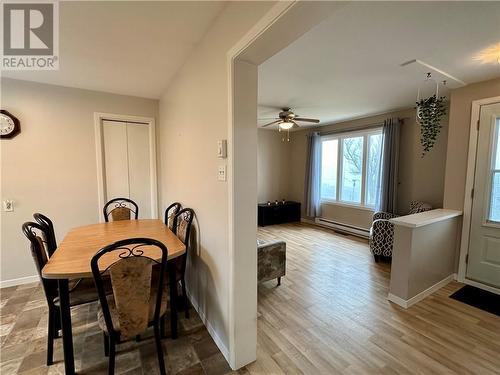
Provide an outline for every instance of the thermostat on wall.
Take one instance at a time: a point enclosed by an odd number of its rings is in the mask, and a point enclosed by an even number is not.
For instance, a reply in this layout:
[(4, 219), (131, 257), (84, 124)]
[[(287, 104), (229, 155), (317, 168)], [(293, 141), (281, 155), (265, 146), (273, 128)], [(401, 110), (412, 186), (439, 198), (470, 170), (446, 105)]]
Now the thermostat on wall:
[(217, 157), (220, 158), (226, 158), (227, 156), (227, 140), (223, 139), (224, 140), (218, 140), (217, 143)]

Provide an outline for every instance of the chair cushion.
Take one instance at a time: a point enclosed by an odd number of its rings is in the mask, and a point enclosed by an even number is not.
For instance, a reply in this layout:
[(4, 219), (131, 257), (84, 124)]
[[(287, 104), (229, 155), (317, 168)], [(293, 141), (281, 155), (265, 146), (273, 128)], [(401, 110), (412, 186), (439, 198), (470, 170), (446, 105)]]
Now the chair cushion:
[(432, 209), (432, 206), (429, 204), (424, 202), (418, 201), (412, 201), (410, 204), (410, 206), (409, 215), (427, 211)]
[(116, 208), (111, 211), (111, 214), (113, 221), (130, 220), (131, 214), (131, 212), (129, 208), (123, 207), (120, 207)]
[[(120, 320), (118, 316), (118, 311), (116, 307), (113, 295), (108, 295), (107, 298), (111, 317), (113, 324), (113, 328), (115, 332), (120, 332)], [(152, 289), (150, 294), (149, 313), (149, 322), (152, 322), (154, 319), (155, 308), (156, 302), (156, 290)], [(103, 312), (101, 306), (99, 305), (97, 317), (98, 317), (98, 325), (104, 332), (108, 333), (107, 325), (106, 325)], [(168, 305), (168, 294), (165, 289), (162, 293), (162, 301), (160, 309), (160, 317), (166, 313)]]

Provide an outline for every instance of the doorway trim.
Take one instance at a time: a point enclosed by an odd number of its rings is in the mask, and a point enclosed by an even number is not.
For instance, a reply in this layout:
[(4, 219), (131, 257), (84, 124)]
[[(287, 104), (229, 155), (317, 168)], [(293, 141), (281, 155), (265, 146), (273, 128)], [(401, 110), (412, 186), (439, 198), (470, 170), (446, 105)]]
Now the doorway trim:
[(98, 211), (99, 222), (103, 222), (102, 211), (105, 203), (105, 179), (103, 141), (103, 130), (102, 121), (107, 120), (125, 122), (143, 123), (149, 125), (150, 159), (151, 203), (151, 218), (155, 219), (158, 218), (157, 167), (156, 138), (156, 132), (155, 119), (150, 117), (146, 117), (108, 113), (96, 112), (94, 114), (95, 139), (96, 151), (97, 177)]
[(471, 221), (472, 203), (473, 203), (472, 192), (474, 186), (478, 136), (479, 132), (478, 125), (480, 117), (481, 106), (490, 104), (500, 102), (500, 96), (488, 98), (472, 101), (469, 143), (468, 159), (467, 166), (465, 192), (462, 229), (458, 270), (458, 274), (457, 281), (480, 288), (500, 295), (500, 289), (475, 281), (466, 278), (466, 269), (467, 267), (466, 260), (469, 248), (469, 241)]
[[(256, 360), (257, 337), (257, 254), (254, 250), (257, 236), (257, 220), (255, 208), (257, 201), (257, 188), (256, 184), (257, 174), (256, 152), (257, 130), (256, 124), (257, 116), (257, 64), (241, 59), (242, 53), (260, 37), (296, 4), (292, 2), (278, 2), (226, 53), (226, 61), (228, 85), (228, 224), (229, 275), (228, 348), (228, 362), (233, 371)], [(237, 174), (238, 169), (244, 164), (249, 161), (243, 174)], [(243, 132), (247, 132), (243, 143), (240, 137)], [(236, 326), (246, 328), (238, 331)], [(248, 129), (248, 123), (252, 123), (252, 128)], [(240, 84), (236, 88), (238, 80)]]
[[(342, 7), (346, 6), (349, 2), (312, 2), (292, 0), (277, 2), (226, 54), (228, 93), (228, 243), (229, 260), (228, 343), (228, 361), (231, 368), (235, 370), (255, 360), (257, 355), (257, 255), (255, 248), (257, 229), (257, 217), (255, 208), (257, 203), (257, 107), (258, 65), (281, 50)], [(290, 23), (298, 26), (289, 28)]]

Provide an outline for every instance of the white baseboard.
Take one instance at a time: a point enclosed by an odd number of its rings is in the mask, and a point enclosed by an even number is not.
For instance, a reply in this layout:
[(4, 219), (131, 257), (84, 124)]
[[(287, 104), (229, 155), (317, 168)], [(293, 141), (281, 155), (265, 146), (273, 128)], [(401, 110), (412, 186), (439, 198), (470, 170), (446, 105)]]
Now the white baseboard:
[(0, 288), (4, 288), (14, 286), (31, 283), (37, 282), (40, 280), (38, 275), (34, 275), (36, 276), (31, 276), (13, 279), (0, 281)]
[(423, 291), (419, 293), (413, 297), (407, 300), (405, 300), (391, 293), (388, 294), (388, 300), (406, 309), (424, 299), (433, 293), (446, 285), (451, 281), (456, 280), (457, 276), (456, 274), (451, 274), (442, 280)]
[(391, 293), (389, 293), (387, 298), (389, 301), (394, 303), (406, 309), (407, 307), (408, 309), (408, 305), (407, 301)]
[(186, 294), (192, 305), (197, 312), (208, 331), (211, 336), (225, 358), (229, 365), (230, 363), (230, 358), (228, 349), (220, 338), (218, 334), (206, 317), (205, 313), (201, 309), (197, 302), (192, 296), (188, 290), (186, 290)]

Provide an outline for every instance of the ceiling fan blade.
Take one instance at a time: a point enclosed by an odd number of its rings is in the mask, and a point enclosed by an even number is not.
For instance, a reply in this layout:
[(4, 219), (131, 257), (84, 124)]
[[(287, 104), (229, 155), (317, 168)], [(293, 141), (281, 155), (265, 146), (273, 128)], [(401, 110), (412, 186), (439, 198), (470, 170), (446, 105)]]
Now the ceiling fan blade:
[(294, 121), (292, 121), (294, 125), (293, 124), (292, 129), (296, 128), (300, 128), (300, 125), (298, 124)]
[(294, 120), (295, 121), (307, 122), (314, 123), (318, 123), (321, 121), (318, 119), (313, 119), (307, 118), (295, 117)]
[(265, 127), (278, 123), (282, 121), (281, 119), (274, 121), (261, 126), (262, 128)]
[(275, 117), (269, 117), (267, 118), (258, 118), (258, 121), (271, 120), (278, 120), (281, 118)]

